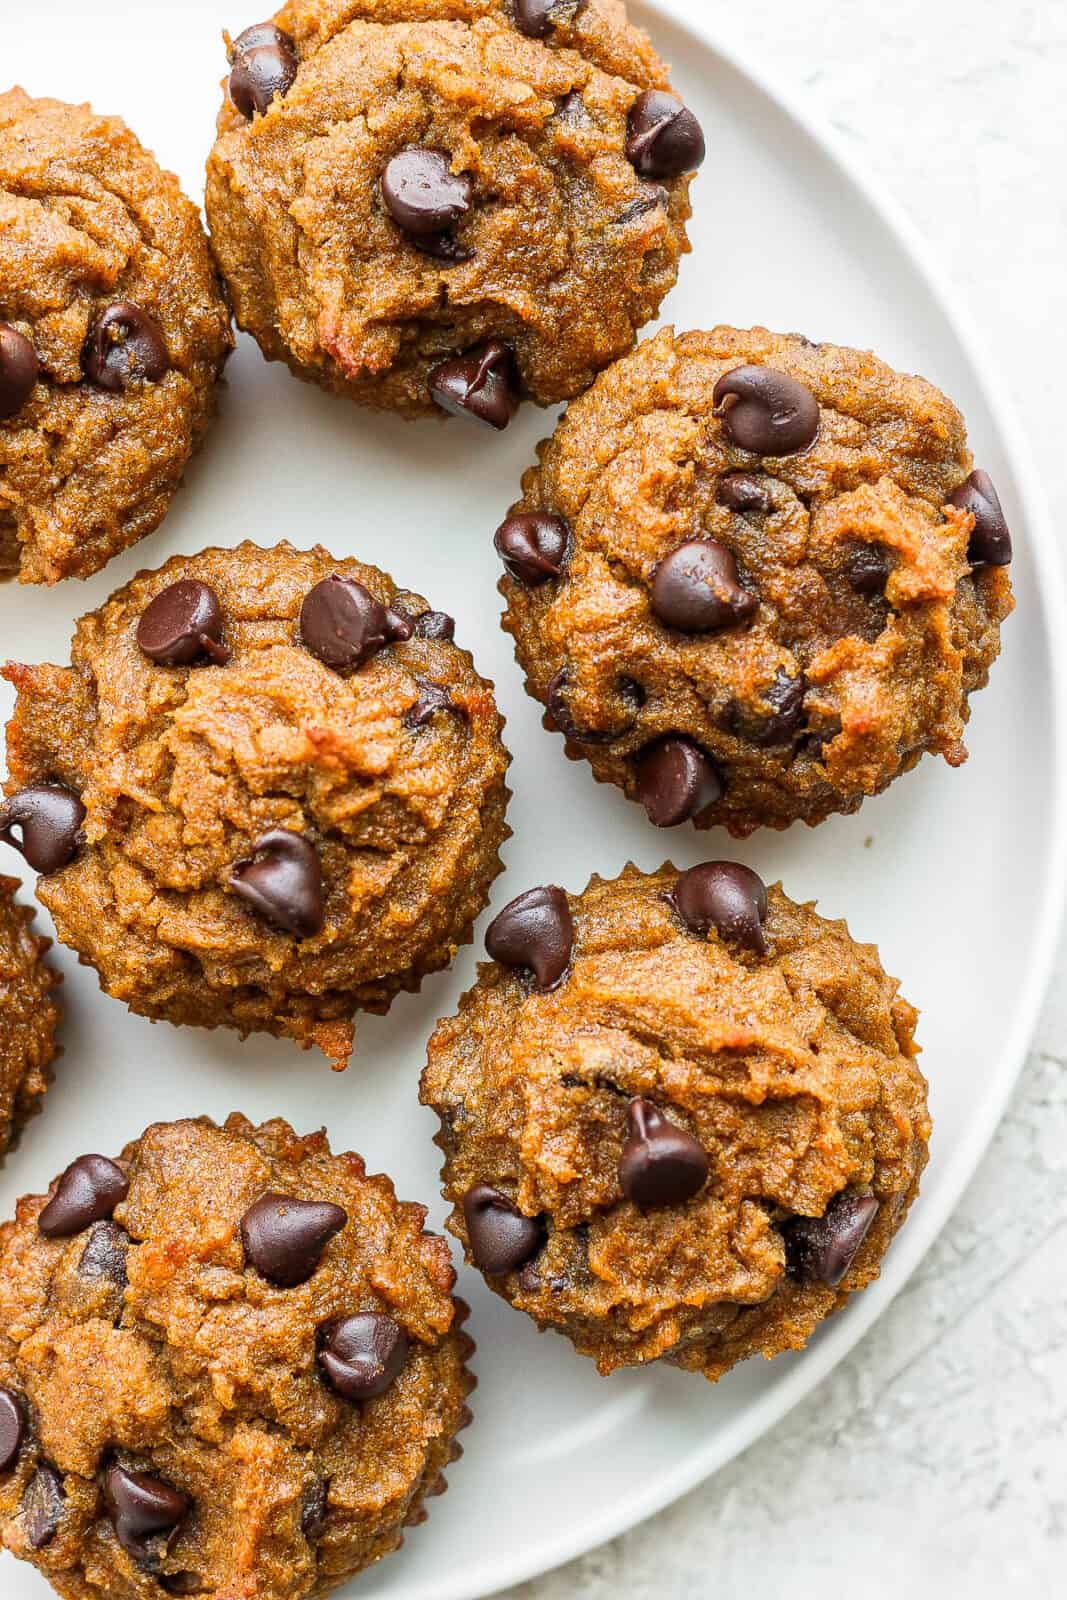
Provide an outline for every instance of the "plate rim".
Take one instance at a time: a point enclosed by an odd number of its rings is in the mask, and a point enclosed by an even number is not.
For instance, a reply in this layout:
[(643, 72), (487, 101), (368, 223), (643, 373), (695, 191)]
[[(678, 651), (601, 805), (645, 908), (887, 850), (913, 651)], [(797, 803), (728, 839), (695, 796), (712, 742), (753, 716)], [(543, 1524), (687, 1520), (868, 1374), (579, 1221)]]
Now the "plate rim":
[[(856, 1296), (788, 1376), (733, 1424), (725, 1449), (716, 1437), (647, 1487), (617, 1497), (573, 1530), (541, 1545), (535, 1558), (520, 1560), (504, 1573), (499, 1560), (473, 1589), (443, 1584), (439, 1600), (480, 1600), (549, 1573), (634, 1528), (686, 1495), (752, 1446), (816, 1389), (857, 1345), (905, 1287), (954, 1212), (989, 1147), (1020, 1076), (1051, 980), (1067, 903), (1067, 832), (1051, 829), (1048, 869), (1033, 942), (1039, 957), (1031, 969), (1010, 1037), (989, 1079), (982, 1109), (967, 1138), (942, 1159), (939, 1201), (918, 1212), (894, 1247), (892, 1282), (887, 1293)], [(715, 29), (694, 0), (637, 0), (637, 9), (660, 14), (688, 32), (793, 121), (858, 192), (890, 231), (968, 360), (1008, 456), (1038, 581), (1035, 599), (1046, 638), (1067, 637), (1067, 591), (1057, 556), (1050, 506), (1030, 443), (968, 304), (954, 296), (952, 278), (927, 245), (918, 226), (881, 179), (869, 171), (824, 116), (774, 70), (756, 62), (749, 50)], [(1048, 686), (1054, 747), (1049, 760), (1054, 784), (1049, 815), (1063, 814), (1067, 800), (1067, 685), (1054, 677)]]

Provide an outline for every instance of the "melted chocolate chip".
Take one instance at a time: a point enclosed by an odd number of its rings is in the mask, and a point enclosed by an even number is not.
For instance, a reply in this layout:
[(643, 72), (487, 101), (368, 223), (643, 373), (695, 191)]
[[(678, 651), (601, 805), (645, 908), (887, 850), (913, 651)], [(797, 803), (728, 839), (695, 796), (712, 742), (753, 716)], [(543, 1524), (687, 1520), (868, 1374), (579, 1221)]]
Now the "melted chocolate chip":
[(433, 401), (442, 409), (454, 415), (466, 417), (500, 430), (505, 429), (518, 411), (520, 400), (518, 371), (513, 352), (501, 340), (493, 339), (439, 365), (430, 374), (430, 388)]
[(891, 570), (887, 551), (880, 543), (858, 545), (849, 555), (844, 566), (845, 576), (853, 591), (865, 596), (873, 596), (883, 592)]
[(0, 322), (0, 420), (6, 420), (18, 413), (31, 395), (40, 372), (39, 362), (32, 343), (10, 323)]
[(688, 633), (702, 633), (736, 626), (750, 619), (758, 611), (759, 599), (740, 585), (735, 557), (725, 546), (710, 538), (689, 540), (667, 555), (656, 568), (651, 591), (651, 605), (654, 615), (667, 626)]
[(767, 889), (756, 873), (742, 864), (726, 861), (713, 861), (696, 866), (680, 874), (670, 898), (681, 920), (692, 933), (703, 936), (713, 927), (724, 940), (736, 943), (758, 955), (766, 955), (767, 947), (763, 927), (768, 911)]
[(722, 418), (724, 430), (735, 445), (758, 455), (780, 457), (808, 450), (819, 433), (820, 417), (818, 402), (809, 389), (789, 375), (768, 367), (748, 365), (731, 370), (720, 377), (713, 391), (715, 414)]
[(697, 1194), (706, 1182), (710, 1166), (707, 1154), (694, 1137), (670, 1121), (650, 1102), (639, 1097), (630, 1101), (627, 1114), (628, 1136), (623, 1146), (618, 1168), (619, 1185), (624, 1196), (643, 1210), (683, 1204)]
[(171, 363), (162, 331), (154, 319), (132, 301), (119, 301), (106, 308), (92, 326), (82, 352), (82, 369), (86, 378), (98, 387), (111, 392), (120, 392), (135, 384), (160, 382), (170, 369)]
[(253, 843), (253, 856), (235, 863), (228, 880), (230, 889), (275, 926), (299, 938), (309, 938), (320, 932), (324, 921), (321, 863), (314, 847), (300, 834), (281, 828), (271, 828)]
[(638, 754), (634, 768), (636, 797), (645, 808), (650, 821), (657, 827), (674, 826), (692, 818), (721, 799), (726, 789), (721, 772), (709, 755), (684, 736), (672, 735), (653, 743)]
[(27, 1487), (22, 1498), (21, 1507), (28, 1544), (35, 1552), (45, 1548), (53, 1539), (58, 1531), (66, 1498), (61, 1475), (49, 1463), (41, 1462)]
[(322, 1532), (328, 1517), (328, 1499), (329, 1479), (317, 1478), (305, 1488), (301, 1518), (301, 1532), (308, 1541), (314, 1540)]
[(405, 715), (405, 724), (414, 731), (427, 726), (438, 713), (448, 713), (461, 720), (467, 720), (468, 714), (465, 707), (455, 702), (447, 687), (418, 676), (415, 680), (418, 690), (418, 696), (414, 704)]
[[(68, 790), (57, 785), (35, 785), (17, 792), (0, 807), (0, 840), (15, 847), (35, 871), (46, 875), (58, 871), (72, 860), (80, 842), (80, 831), (87, 812), (79, 798)], [(21, 839), (15, 836), (14, 829), (20, 830)]]
[(8, 1388), (0, 1388), (0, 1474), (6, 1474), (15, 1466), (28, 1433), (25, 1409), (21, 1397)]
[(752, 474), (741, 472), (725, 474), (719, 485), (716, 498), (719, 504), (738, 513), (754, 512), (766, 513), (771, 507), (770, 496), (763, 482)]
[(231, 659), (231, 651), (222, 644), (223, 614), (217, 594), (208, 584), (194, 579), (182, 579), (163, 589), (149, 604), (140, 618), (136, 632), (137, 641), (142, 651), (157, 664), (169, 666), (185, 666), (208, 660), (221, 666)]
[(363, 1401), (382, 1394), (393, 1384), (403, 1367), (409, 1350), (409, 1340), (404, 1331), (392, 1317), (380, 1313), (361, 1313), (331, 1321), (319, 1330), (320, 1344), (318, 1361), (331, 1388), (343, 1398), (353, 1401)]
[(504, 1195), (488, 1185), (480, 1184), (469, 1189), (462, 1200), (472, 1260), (480, 1270), (491, 1275), (500, 1275), (519, 1269), (531, 1260), (543, 1246), (545, 1235), (544, 1224), (538, 1219), (527, 1217)]
[(104, 1499), (120, 1545), (136, 1559), (143, 1561), (148, 1554), (148, 1542), (157, 1538), (172, 1538), (188, 1514), (192, 1503), (189, 1497), (160, 1479), (145, 1473), (130, 1471), (113, 1462), (104, 1472)]
[(423, 613), (414, 620), (414, 634), (422, 639), (453, 640), (455, 631), (455, 621), (451, 616), (443, 612), (431, 610)]
[(515, 514), (506, 519), (497, 530), (494, 540), (495, 548), (509, 574), (526, 587), (535, 587), (560, 576), (570, 541), (570, 527), (563, 518), (551, 513), (538, 511)]
[(574, 925), (566, 894), (557, 886), (542, 886), (530, 890), (513, 899), (491, 922), (486, 932), (485, 942), (488, 955), (504, 967), (532, 972), (536, 988), (543, 992), (550, 991), (560, 983), (570, 965), (574, 942)]
[(125, 1173), (116, 1163), (100, 1155), (90, 1154), (78, 1158), (62, 1174), (51, 1198), (41, 1211), (37, 1220), (38, 1230), (48, 1238), (66, 1238), (81, 1232), (92, 1224), (111, 1217), (116, 1207), (128, 1194), (129, 1184)]
[(658, 90), (648, 90), (639, 96), (629, 114), (625, 149), (627, 157), (640, 175), (647, 178), (672, 178), (694, 171), (702, 165), (706, 152), (703, 132), (696, 118), (674, 94)]
[(264, 114), (276, 97), (286, 95), (297, 75), (298, 59), (295, 43), (291, 36), (270, 23), (261, 23), (244, 30), (234, 42), (231, 55), (232, 67), (229, 77), (229, 94), (234, 105), (246, 119), (251, 120), (255, 113)]
[(473, 191), (470, 177), (452, 172), (449, 158), (439, 150), (411, 147), (394, 156), (386, 166), (381, 179), (382, 198), (389, 214), (402, 230), (410, 235), (423, 238), (443, 233), (457, 224), (470, 209)]
[(303, 601), (300, 616), (300, 637), (305, 648), (328, 667), (343, 674), (358, 669), (389, 643), (411, 639), (414, 629), (411, 619), (401, 612), (385, 607), (361, 583), (334, 573), (313, 587)]
[(549, 36), (555, 27), (570, 22), (581, 8), (585, 0), (512, 0), (512, 8), (516, 27), (521, 33), (530, 38), (543, 39)]
[(293, 1288), (308, 1281), (317, 1269), (326, 1244), (345, 1227), (349, 1216), (341, 1206), (326, 1202), (310, 1202), (274, 1192), (267, 1192), (251, 1205), (241, 1218), (240, 1231), (246, 1257), (261, 1276), (278, 1287)]
[(793, 1217), (782, 1229), (786, 1252), (787, 1267), (791, 1277), (800, 1282), (818, 1281), (835, 1289), (849, 1270), (879, 1210), (879, 1203), (874, 1196), (845, 1191), (834, 1197), (821, 1218)]
[(132, 1242), (125, 1230), (111, 1220), (101, 1220), (94, 1224), (78, 1264), (79, 1277), (90, 1281), (103, 1279), (120, 1289), (125, 1289), (128, 1283), (127, 1266), (127, 1254)]
[(637, 195), (624, 209), (614, 221), (614, 226), (624, 226), (652, 212), (667, 208), (670, 196), (667, 190), (660, 185), (642, 181)]
[(989, 475), (981, 470), (975, 470), (970, 476), (950, 497), (950, 503), (975, 516), (975, 524), (969, 540), (968, 559), (972, 567), (1009, 565), (1012, 559), (1012, 545), (1010, 533), (997, 492)]
[(784, 669), (779, 669), (773, 681), (763, 692), (763, 702), (771, 708), (770, 715), (763, 715), (757, 709), (744, 707), (738, 702), (731, 702), (727, 717), (727, 725), (732, 733), (749, 743), (761, 747), (770, 747), (786, 743), (793, 737), (803, 720), (804, 712), (804, 700), (808, 685), (802, 672), (792, 678)]

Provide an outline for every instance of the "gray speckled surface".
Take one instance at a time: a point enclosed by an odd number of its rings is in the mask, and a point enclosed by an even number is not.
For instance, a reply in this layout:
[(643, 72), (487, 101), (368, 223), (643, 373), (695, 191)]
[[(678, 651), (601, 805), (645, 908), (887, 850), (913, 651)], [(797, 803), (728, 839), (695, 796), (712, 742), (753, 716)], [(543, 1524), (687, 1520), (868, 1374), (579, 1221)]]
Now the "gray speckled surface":
[[(827, 1594), (983, 1597), (1067, 1593), (1067, 1003), (1067, 949), (1011, 1109), (957, 1213), (913, 1280), (861, 1346), (812, 1397), (740, 1459), (666, 1513), (567, 1568), (510, 1592), (509, 1600), (648, 1600), (746, 1596), (823, 1600)], [(1028, 426), (1047, 485), (1063, 457), (1063, 374), (1067, 368), (1067, 4), (971, 0), (746, 1), (716, 8), (715, 30), (801, 87), (813, 108), (831, 121), (924, 230), (980, 325)]]

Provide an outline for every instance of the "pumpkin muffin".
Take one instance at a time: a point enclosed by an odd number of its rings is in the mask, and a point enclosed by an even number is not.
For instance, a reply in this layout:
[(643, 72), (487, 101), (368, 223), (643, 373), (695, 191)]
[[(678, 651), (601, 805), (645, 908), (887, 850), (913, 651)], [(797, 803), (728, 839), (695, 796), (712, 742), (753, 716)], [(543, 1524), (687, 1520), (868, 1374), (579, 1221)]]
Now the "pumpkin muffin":
[(35, 935), (30, 927), (35, 913), (15, 900), (19, 880), (0, 875), (0, 1157), (14, 1144), (23, 1125), (41, 1106), (51, 1080), (51, 1064), (58, 1053), (55, 1037), (60, 1015), (54, 992), (61, 978), (45, 957), (51, 941)]

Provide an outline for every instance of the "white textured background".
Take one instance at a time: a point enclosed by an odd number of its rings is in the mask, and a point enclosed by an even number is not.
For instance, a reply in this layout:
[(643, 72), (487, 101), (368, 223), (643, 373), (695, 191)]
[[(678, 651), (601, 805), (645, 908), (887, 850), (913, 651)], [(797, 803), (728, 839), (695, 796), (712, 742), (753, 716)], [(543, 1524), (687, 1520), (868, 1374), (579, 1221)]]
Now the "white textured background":
[[(902, 1588), (911, 1600), (1067, 1594), (1067, 947), (1009, 1117), (957, 1213), (911, 1283), (865, 1341), (818, 1392), (732, 1466), (660, 1517), (559, 1572), (510, 1592), (508, 1600), (786, 1600), (889, 1597)], [(1062, 479), (1067, 453), (1067, 3), (1020, 4), (1007, 0), (715, 0), (715, 32), (799, 86), (920, 224), (979, 322), (1032, 437), (1054, 508), (1065, 501)], [(753, 249), (788, 249), (766, 217), (766, 234), (751, 229)], [(715, 183), (713, 151), (702, 183)]]

